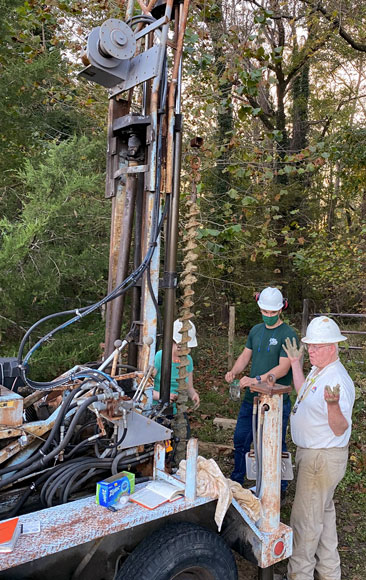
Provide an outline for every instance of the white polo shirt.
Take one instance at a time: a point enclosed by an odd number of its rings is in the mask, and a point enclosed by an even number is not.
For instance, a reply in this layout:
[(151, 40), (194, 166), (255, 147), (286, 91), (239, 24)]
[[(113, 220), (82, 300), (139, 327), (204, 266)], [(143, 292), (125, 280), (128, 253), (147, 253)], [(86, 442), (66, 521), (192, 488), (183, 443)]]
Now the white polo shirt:
[[(338, 358), (335, 362), (329, 364), (316, 375), (317, 367), (313, 367), (300, 390), (290, 419), (292, 439), (297, 446), (304, 448), (318, 449), (323, 448), (343, 447), (347, 445), (351, 434), (351, 426), (352, 410), (355, 398), (355, 390), (353, 381)], [(328, 424), (328, 406), (324, 399), (324, 390), (326, 385), (334, 388), (338, 383), (340, 387), (340, 408), (349, 425), (349, 426), (342, 436), (336, 436)]]

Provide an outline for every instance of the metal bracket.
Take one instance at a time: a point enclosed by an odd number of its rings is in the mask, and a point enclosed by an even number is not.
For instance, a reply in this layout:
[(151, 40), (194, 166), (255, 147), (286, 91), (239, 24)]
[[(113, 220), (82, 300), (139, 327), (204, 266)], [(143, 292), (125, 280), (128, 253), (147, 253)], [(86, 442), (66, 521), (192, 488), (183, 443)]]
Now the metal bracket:
[(116, 179), (126, 174), (133, 174), (144, 173), (148, 171), (149, 169), (149, 165), (139, 165), (137, 166), (133, 166), (123, 167), (117, 170), (114, 174), (114, 179)]

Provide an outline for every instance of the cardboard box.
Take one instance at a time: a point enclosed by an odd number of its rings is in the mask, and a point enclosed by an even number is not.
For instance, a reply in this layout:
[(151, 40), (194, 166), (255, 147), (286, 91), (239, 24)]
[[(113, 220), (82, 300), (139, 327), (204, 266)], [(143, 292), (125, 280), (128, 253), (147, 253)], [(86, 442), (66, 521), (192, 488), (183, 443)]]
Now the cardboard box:
[(123, 495), (128, 495), (134, 492), (135, 486), (135, 475), (126, 471), (124, 471), (97, 483), (96, 498), (96, 504), (107, 507), (113, 505)]

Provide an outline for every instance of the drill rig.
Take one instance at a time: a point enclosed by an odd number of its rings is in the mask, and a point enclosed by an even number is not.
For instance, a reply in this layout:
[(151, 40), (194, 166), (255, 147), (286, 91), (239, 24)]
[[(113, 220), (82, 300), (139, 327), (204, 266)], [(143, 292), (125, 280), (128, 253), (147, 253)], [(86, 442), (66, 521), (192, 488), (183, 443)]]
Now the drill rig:
[[(149, 512), (131, 504), (117, 514), (96, 506), (92, 494), (96, 481), (126, 469), (134, 471), (141, 486), (147, 477), (169, 481), (166, 459), (175, 443), (170, 421), (171, 349), (177, 285), (177, 257), (182, 131), (181, 99), (183, 42), (190, 0), (141, 3), (142, 14), (134, 15), (134, 1), (127, 2), (126, 23), (113, 17), (91, 31), (83, 57), (82, 77), (109, 89), (109, 104), (106, 197), (111, 199), (112, 209), (108, 294), (94, 305), (50, 315), (35, 323), (24, 336), (16, 359), (2, 360), (3, 377), (0, 395), (0, 488), (4, 499), (0, 506), (2, 519), (19, 516), (24, 524), (38, 517), (42, 527), (39, 535), (20, 538), (21, 546), (3, 560), (0, 554), (0, 579), (89, 578), (91, 558), (95, 578), (182, 579), (186, 577), (236, 580), (237, 570), (229, 545), (260, 566), (262, 578), (272, 578), (272, 564), (291, 553), (291, 530), (279, 522), (280, 440), (282, 392), (264, 387), (263, 412), (262, 440), (267, 441), (260, 472), (269, 473), (270, 480), (263, 479), (260, 492), (267, 503), (257, 527), (235, 501), (229, 509), (220, 538), (213, 519), (215, 500), (196, 497), (196, 477), (197, 441), (188, 442), (185, 498)], [(105, 359), (94, 365), (78, 365), (49, 382), (34, 382), (30, 377), (30, 361), (35, 351), (56, 334), (98, 309), (106, 309)], [(191, 210), (188, 246), (184, 262), (185, 273), (182, 338), (183, 348), (187, 342), (194, 275), (194, 244), (190, 231), (194, 231), (196, 210)], [(162, 334), (161, 401), (153, 405), (153, 361)], [(58, 319), (63, 320), (25, 352), (30, 336), (45, 323)], [(164, 315), (162, 324), (159, 306), (159, 291), (164, 293)], [(163, 544), (169, 545), (169, 562), (164, 561)], [(137, 555), (126, 558), (136, 547)], [(203, 547), (197, 552), (197, 540)]]
[[(173, 0), (126, 20), (109, 19), (90, 33), (83, 59), (87, 66), (81, 73), (82, 77), (110, 88), (106, 196), (112, 199), (112, 223), (110, 248), (110, 267), (108, 295), (94, 305), (72, 311), (57, 313), (38, 321), (25, 335), (20, 346), (16, 363), (7, 362), (9, 383), (15, 378), (35, 391), (25, 398), (2, 386), (0, 414), (0, 436), (6, 443), (0, 451), (0, 488), (4, 489), (29, 480), (31, 474), (44, 507), (65, 502), (97, 475), (109, 470), (114, 474), (126, 467), (151, 463), (154, 443), (173, 439), (170, 424), (165, 417), (169, 407), (172, 330), (175, 302), (181, 136), (182, 127), (180, 108), (182, 47), (189, 3), (173, 5)], [(106, 306), (106, 329), (104, 361), (92, 368), (80, 365), (49, 382), (37, 382), (30, 379), (31, 356), (56, 334), (94, 311)], [(164, 337), (160, 404), (152, 406), (153, 366), (160, 317), (158, 304), (161, 230), (165, 228), (166, 254), (163, 278), (159, 285), (165, 293)], [(40, 339), (24, 354), (26, 344), (45, 321), (68, 318)], [(128, 290), (132, 295), (127, 312), (125, 296)], [(15, 505), (6, 515), (12, 515), (20, 508)], [(23, 414), (37, 420), (23, 422)]]

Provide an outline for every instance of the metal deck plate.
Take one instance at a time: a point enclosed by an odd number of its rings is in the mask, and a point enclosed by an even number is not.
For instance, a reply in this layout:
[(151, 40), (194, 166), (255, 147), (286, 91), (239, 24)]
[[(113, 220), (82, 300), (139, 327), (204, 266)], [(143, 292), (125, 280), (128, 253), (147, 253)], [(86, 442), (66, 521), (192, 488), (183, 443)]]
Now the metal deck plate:
[[(196, 507), (215, 500), (208, 498), (197, 498), (193, 503), (182, 498), (171, 503), (166, 503), (153, 510), (149, 510), (131, 502), (119, 511), (113, 512), (95, 503), (95, 495), (66, 504), (46, 509), (18, 517), (21, 523), (40, 520), (41, 532), (20, 536), (12, 553), (0, 554), (0, 572), (84, 543), (164, 517)], [(140, 489), (147, 484), (139, 484), (135, 489)]]

